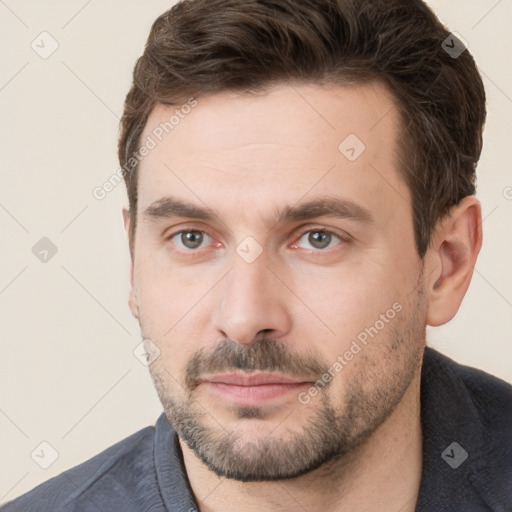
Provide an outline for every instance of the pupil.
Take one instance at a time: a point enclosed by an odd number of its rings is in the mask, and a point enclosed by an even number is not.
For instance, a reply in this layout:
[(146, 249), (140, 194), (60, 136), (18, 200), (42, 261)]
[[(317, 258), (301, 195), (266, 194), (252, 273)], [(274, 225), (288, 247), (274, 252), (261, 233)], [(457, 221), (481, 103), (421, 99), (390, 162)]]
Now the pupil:
[(313, 232), (309, 235), (310, 241), (311, 243), (318, 248), (324, 248), (328, 246), (330, 241), (330, 236), (328, 233), (318, 232)]
[(182, 241), (186, 247), (191, 248), (196, 248), (201, 245), (202, 239), (202, 233), (195, 231), (190, 231), (182, 234)]

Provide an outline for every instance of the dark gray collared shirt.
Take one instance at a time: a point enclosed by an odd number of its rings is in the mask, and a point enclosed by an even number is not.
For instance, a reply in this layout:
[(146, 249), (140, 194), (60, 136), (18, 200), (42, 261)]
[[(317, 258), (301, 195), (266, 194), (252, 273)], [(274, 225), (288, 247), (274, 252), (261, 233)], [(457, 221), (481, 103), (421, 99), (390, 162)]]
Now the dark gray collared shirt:
[[(421, 407), (424, 457), (421, 482), (416, 512), (512, 512), (512, 386), (505, 382), (480, 370), (460, 365), (428, 346), (424, 355), (421, 382)], [(147, 427), (123, 440), (85, 462), (49, 480), (1, 508), (2, 512), (191, 512), (198, 510), (190, 489), (177, 436), (163, 412), (153, 427)]]

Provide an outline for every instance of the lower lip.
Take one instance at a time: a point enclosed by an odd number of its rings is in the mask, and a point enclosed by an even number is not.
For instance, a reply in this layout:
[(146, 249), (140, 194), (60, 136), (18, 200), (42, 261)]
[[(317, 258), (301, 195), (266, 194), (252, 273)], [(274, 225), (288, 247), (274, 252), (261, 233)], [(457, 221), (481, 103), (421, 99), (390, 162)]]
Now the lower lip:
[(216, 382), (203, 382), (212, 393), (227, 399), (239, 405), (261, 405), (293, 393), (297, 394), (304, 388), (311, 385), (306, 382), (297, 383), (275, 384), (268, 384), (249, 386), (234, 385)]

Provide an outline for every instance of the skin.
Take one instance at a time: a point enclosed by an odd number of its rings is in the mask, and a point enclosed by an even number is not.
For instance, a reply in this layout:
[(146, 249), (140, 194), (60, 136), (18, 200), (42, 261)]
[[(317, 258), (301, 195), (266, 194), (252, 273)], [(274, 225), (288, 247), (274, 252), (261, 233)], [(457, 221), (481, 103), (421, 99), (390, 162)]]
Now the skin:
[[(400, 177), (395, 149), (400, 120), (391, 94), (378, 82), (353, 86), (279, 85), (257, 95), (225, 92), (199, 97), (197, 106), (141, 161), (138, 188), (137, 226), (131, 270), (130, 309), (141, 325), (142, 335), (161, 351), (150, 368), (159, 395), (171, 423), (185, 410), (211, 432), (214, 442), (236, 434), (236, 442), (229, 445), (242, 458), (267, 443), (276, 450), (308, 432), (308, 421), (319, 417), (328, 403), (334, 410), (347, 440), (345, 453), (298, 477), (271, 481), (240, 481), (217, 474), (180, 438), (188, 479), (201, 511), (343, 511), (414, 511), (421, 477), (422, 447), (419, 388), (426, 325), (443, 325), (455, 315), (468, 288), (482, 240), (480, 203), (473, 195), (464, 199), (438, 224), (423, 262), (418, 256), (414, 239), (410, 191)], [(243, 417), (240, 408), (202, 384), (188, 391), (185, 370), (195, 354), (210, 354), (226, 338), (249, 350), (264, 337), (285, 347), (294, 358), (309, 357), (328, 367), (350, 348), (352, 341), (397, 302), (402, 308), (307, 405), (300, 403), (296, 392), (280, 396)], [(275, 224), (271, 219), (276, 209), (327, 196), (352, 200), (372, 214), (372, 223), (326, 216)], [(186, 218), (146, 219), (143, 213), (154, 202), (169, 195), (216, 212), (218, 222)], [(351, 163), (337, 147), (351, 133), (365, 143), (366, 150)], [(254, 238), (263, 252), (249, 264), (236, 249), (248, 236)], [(199, 249), (187, 249), (177, 232), (188, 229), (208, 233)], [(172, 114), (172, 109), (158, 105), (151, 114), (142, 139)], [(327, 248), (318, 248), (308, 235), (324, 228), (335, 233)], [(315, 381), (318, 375), (304, 368), (303, 380)], [(129, 229), (129, 214), (124, 208), (125, 229)]]

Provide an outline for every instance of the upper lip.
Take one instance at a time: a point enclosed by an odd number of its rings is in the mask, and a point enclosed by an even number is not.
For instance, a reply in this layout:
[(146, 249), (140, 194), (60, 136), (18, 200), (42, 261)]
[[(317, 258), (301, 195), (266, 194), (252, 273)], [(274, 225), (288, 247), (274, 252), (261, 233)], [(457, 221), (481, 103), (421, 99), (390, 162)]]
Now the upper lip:
[(273, 373), (241, 374), (239, 373), (229, 373), (223, 374), (216, 375), (202, 379), (204, 382), (217, 383), (221, 383), (230, 385), (247, 386), (251, 386), (277, 384), (296, 384), (305, 382), (307, 381), (295, 379), (291, 377), (279, 374)]

